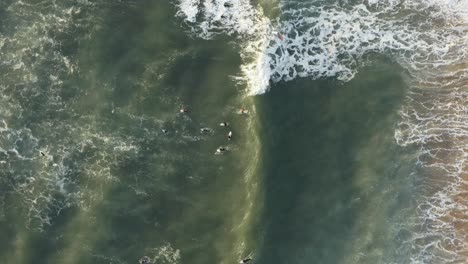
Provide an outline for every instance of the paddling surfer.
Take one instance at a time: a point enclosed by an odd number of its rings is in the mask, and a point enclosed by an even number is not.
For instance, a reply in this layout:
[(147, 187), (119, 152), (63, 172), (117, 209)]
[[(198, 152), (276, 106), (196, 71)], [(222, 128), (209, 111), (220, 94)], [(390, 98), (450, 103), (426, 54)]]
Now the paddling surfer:
[(249, 112), (249, 111), (243, 108), (242, 107), (239, 111), (239, 114), (248, 114)]
[(223, 154), (227, 149), (224, 147), (220, 147), (216, 150), (215, 154)]

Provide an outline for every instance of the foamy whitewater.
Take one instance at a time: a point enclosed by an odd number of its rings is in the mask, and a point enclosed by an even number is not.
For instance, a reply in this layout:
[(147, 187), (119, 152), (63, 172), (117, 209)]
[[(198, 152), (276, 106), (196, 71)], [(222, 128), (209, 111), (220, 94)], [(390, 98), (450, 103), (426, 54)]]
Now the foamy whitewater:
[[(101, 194), (108, 183), (118, 180), (110, 173), (110, 167), (117, 162), (118, 153), (132, 156), (138, 153), (134, 138), (127, 137), (120, 134), (103, 132), (92, 115), (77, 114), (74, 109), (80, 102), (63, 100), (63, 81), (81, 73), (76, 63), (77, 58), (66, 55), (58, 51), (62, 44), (50, 36), (75, 31), (85, 28), (84, 37), (95, 29), (90, 24), (91, 18), (72, 19), (77, 15), (95, 8), (94, 4), (87, 1), (80, 1), (80, 5), (70, 7), (54, 3), (52, 6), (28, 4), (20, 1), (9, 6), (10, 20), (16, 22), (16, 30), (6, 34), (0, 34), (0, 58), (2, 66), (10, 71), (2, 77), (5, 83), (15, 84), (13, 91), (10, 86), (0, 84), (0, 102), (2, 106), (0, 113), (0, 141), (3, 145), (0, 149), (2, 177), (18, 196), (26, 209), (28, 229), (41, 229), (51, 224), (52, 220), (59, 215), (62, 210), (73, 206), (86, 210), (94, 203), (102, 198)], [(53, 73), (43, 74), (44, 65), (53, 65)], [(24, 124), (24, 128), (12, 128), (9, 124), (14, 122)], [(83, 177), (87, 178), (87, 188), (79, 188)], [(43, 133), (34, 134), (28, 126)], [(76, 158), (83, 159), (83, 163), (74, 162)], [(70, 117), (74, 122), (68, 122)], [(30, 112), (31, 107), (36, 110)]]
[(418, 177), (423, 182), (419, 188), (424, 197), (419, 201), (419, 218), (410, 224), (416, 232), (402, 246), (414, 248), (412, 263), (461, 263), (468, 252), (468, 225), (467, 210), (468, 174), (466, 161), (468, 153), (468, 0), (432, 0), (426, 1), (370, 0), (352, 4), (347, 1), (340, 3), (330, 3), (326, 1), (315, 1), (308, 3), (280, 1), (281, 15), (274, 21), (264, 16), (261, 8), (246, 0), (179, 0), (178, 15), (184, 18), (192, 34), (205, 39), (213, 38), (220, 34), (234, 35), (240, 40), (239, 49), (244, 63), (241, 68), (242, 76), (238, 78), (248, 86), (248, 94), (255, 95), (267, 92), (271, 83), (292, 80), (298, 77), (333, 78), (346, 82), (353, 78), (357, 71), (369, 62), (371, 54), (381, 54), (391, 57), (410, 73), (410, 90), (405, 104), (400, 111), (401, 120), (395, 131), (395, 142), (402, 146), (416, 146), (420, 148)]
[[(158, 19), (164, 20), (163, 26), (174, 25), (171, 15), (160, 19), (159, 5), (171, 10), (167, 1), (146, 1), (141, 5), (131, 1), (18, 1), (0, 2), (0, 75), (0, 209), (1, 230), (17, 228), (3, 238), (7, 263), (26, 263), (29, 256), (48, 256), (40, 263), (78, 263), (89, 254), (105, 263), (136, 263), (138, 258), (124, 257), (146, 255), (155, 263), (190, 263), (192, 253), (200, 254), (194, 263), (204, 263), (204, 255), (230, 263), (233, 257), (260, 256), (250, 238), (250, 228), (260, 214), (263, 179), (258, 178), (257, 164), (262, 164), (261, 138), (256, 138), (259, 120), (251, 98), (237, 98), (249, 108), (249, 115), (231, 115), (239, 101), (228, 106), (223, 115), (240, 119), (244, 127), (234, 132), (232, 158), (242, 152), (242, 159), (231, 158), (232, 164), (248, 159), (246, 168), (232, 171), (234, 185), (227, 176), (213, 184), (204, 169), (209, 162), (214, 170), (230, 168), (219, 154), (214, 159), (211, 152), (202, 158), (197, 149), (219, 143), (207, 139), (216, 134), (225, 141), (224, 131), (214, 129), (222, 120), (196, 120), (201, 116), (182, 115), (172, 110), (187, 102), (177, 97), (192, 88), (177, 79), (183, 70), (191, 73), (210, 56), (203, 57), (189, 67), (184, 62), (193, 59), (192, 48), (180, 49), (171, 43), (187, 32), (192, 37), (208, 40), (230, 36), (228, 44), (238, 49), (242, 64), (235, 81), (246, 88), (245, 95), (265, 94), (273, 84), (301, 78), (350, 80), (377, 55), (391, 59), (405, 69), (409, 88), (394, 131), (395, 144), (404, 148), (418, 149), (417, 165), (410, 177), (415, 179), (416, 217), (398, 226), (410, 234), (402, 236), (401, 249), (411, 249), (411, 263), (465, 263), (468, 252), (468, 50), (468, 0), (379, 0), (307, 1), (277, 1), (278, 16), (271, 19), (255, 0), (173, 0), (183, 32), (156, 37), (134, 30), (142, 24), (151, 30), (161, 28)], [(149, 95), (167, 105), (147, 109), (136, 107)], [(141, 243), (121, 255), (117, 246), (130, 234), (139, 234), (125, 243)], [(118, 38), (130, 32), (134, 38), (121, 46)], [(148, 47), (159, 41), (164, 42), (162, 51), (155, 52)], [(200, 125), (213, 127), (211, 135), (199, 134)], [(50, 249), (37, 249), (30, 245), (44, 241)], [(153, 61), (138, 61), (152, 52), (157, 53)], [(119, 105), (116, 100), (127, 100), (129, 89), (136, 97)], [(122, 89), (119, 77), (127, 74), (129, 79)], [(184, 196), (194, 186), (198, 194)], [(226, 80), (213, 78), (213, 86)], [(166, 106), (170, 114), (158, 116)], [(147, 14), (141, 10), (155, 3)], [(134, 20), (134, 13), (148, 15)], [(248, 141), (244, 146), (236, 145), (241, 139)], [(226, 204), (240, 204), (228, 209)], [(147, 230), (155, 230), (159, 237)], [(226, 184), (223, 190), (218, 184)]]

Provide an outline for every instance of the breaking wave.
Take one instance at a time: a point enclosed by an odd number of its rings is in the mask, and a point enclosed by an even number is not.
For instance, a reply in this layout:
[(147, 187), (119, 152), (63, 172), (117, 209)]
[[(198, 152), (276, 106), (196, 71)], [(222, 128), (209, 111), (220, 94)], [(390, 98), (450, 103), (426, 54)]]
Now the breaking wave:
[(180, 0), (178, 15), (184, 17), (192, 33), (202, 38), (209, 39), (221, 34), (237, 36), (241, 43), (241, 55), (244, 61), (241, 77), (247, 84), (249, 94), (260, 94), (267, 91), (271, 82), (288, 81), (298, 77), (311, 77), (315, 78), (334, 77), (344, 81), (350, 80), (365, 62), (364, 55), (375, 53), (383, 53), (391, 56), (409, 68), (419, 68), (418, 63), (426, 63), (428, 59), (445, 57), (456, 48), (465, 28), (457, 24), (466, 14), (466, 3), (450, 1), (443, 3), (433, 1), (428, 3), (417, 1), (367, 1), (357, 4), (330, 4), (320, 1), (310, 4), (285, 1), (280, 4), (281, 16), (274, 22), (265, 17), (261, 8), (252, 5), (248, 0), (230, 0), (208, 1)]
[(414, 176), (418, 182), (418, 219), (411, 223), (415, 232), (404, 245), (414, 249), (412, 263), (449, 263), (462, 261), (462, 257), (467, 255), (468, 245), (468, 219), (466, 215), (467, 208), (468, 176), (466, 161), (468, 154), (468, 68), (468, 1), (458, 0), (429, 1), (411, 0), (319, 1), (308, 3), (297, 1), (280, 1), (280, 16), (273, 20), (265, 17), (261, 8), (245, 0), (178, 0), (179, 16), (184, 18), (192, 34), (207, 40), (223, 33), (239, 39), (240, 52), (243, 62), (239, 79), (246, 84), (249, 95), (264, 94), (272, 83), (292, 80), (298, 77), (325, 78), (335, 78), (345, 82), (352, 79), (358, 70), (372, 59), (372, 54), (382, 54), (393, 59), (406, 69), (409, 75), (410, 88), (406, 101), (400, 112), (400, 121), (395, 131), (395, 141), (402, 146), (416, 146), (420, 148), (418, 162), (419, 167)]

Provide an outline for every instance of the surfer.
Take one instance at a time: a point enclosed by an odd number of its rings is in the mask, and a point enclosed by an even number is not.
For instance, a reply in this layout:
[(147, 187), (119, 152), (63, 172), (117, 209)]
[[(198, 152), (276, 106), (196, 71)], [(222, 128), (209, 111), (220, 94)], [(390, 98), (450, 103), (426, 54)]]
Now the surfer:
[(42, 151), (40, 151), (40, 154), (44, 157), (47, 155)]
[(249, 112), (249, 111), (243, 108), (242, 107), (239, 111), (239, 114), (248, 114)]
[(284, 40), (284, 36), (282, 34), (278, 33), (278, 37), (282, 42)]
[(210, 129), (208, 128), (201, 128), (200, 131), (201, 133), (205, 133), (210, 132)]
[(142, 256), (144, 257), (140, 258), (139, 263), (142, 264), (149, 264), (151, 263), (151, 259), (147, 256)]
[(232, 3), (230, 3), (226, 2), (225, 4), (224, 2), (224, 7), (225, 7), (229, 8), (233, 6)]
[(223, 122), (218, 125), (225, 127), (229, 125), (227, 122)]
[(227, 149), (224, 147), (220, 147), (216, 150), (215, 154), (223, 154)]
[(228, 135), (227, 136), (228, 140), (231, 140), (232, 138), (232, 131), (229, 131)]
[(241, 260), (239, 263), (243, 264), (241, 263), (247, 263), (253, 259), (251, 258), (248, 258)]
[(162, 129), (162, 132), (166, 134), (168, 131), (166, 129)]
[(180, 111), (180, 113), (187, 113), (190, 111), (186, 108), (181, 108)]

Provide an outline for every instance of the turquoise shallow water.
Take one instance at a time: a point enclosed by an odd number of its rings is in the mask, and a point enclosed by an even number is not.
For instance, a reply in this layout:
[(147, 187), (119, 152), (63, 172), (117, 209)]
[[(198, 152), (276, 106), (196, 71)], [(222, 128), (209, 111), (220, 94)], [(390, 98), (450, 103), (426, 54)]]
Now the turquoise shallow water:
[[(414, 69), (406, 65), (410, 52), (394, 53), (371, 48), (360, 64), (360, 54), (339, 54), (342, 46), (320, 47), (311, 39), (305, 39), (314, 49), (293, 53), (294, 45), (275, 51), (279, 58), (268, 66), (273, 73), (268, 93), (251, 96), (253, 88), (242, 72), (248, 62), (256, 62), (255, 52), (242, 52), (262, 42), (254, 35), (271, 29), (256, 29), (253, 36), (237, 22), (256, 18), (250, 28), (258, 27), (260, 10), (255, 4), (242, 12), (221, 11), (225, 1), (213, 1), (217, 16), (210, 18), (200, 11), (196, 17), (206, 22), (198, 28), (182, 17), (178, 1), (11, 1), (0, 2), (0, 194), (0, 263), (136, 263), (145, 254), (154, 263), (238, 263), (242, 257), (253, 257), (252, 263), (461, 263), (456, 251), (445, 251), (436, 246), (439, 237), (448, 237), (463, 251), (463, 246), (452, 229), (433, 229), (434, 218), (424, 214), (427, 168), (421, 158), (421, 145), (402, 144), (398, 133), (415, 133), (411, 122), (402, 123), (402, 112), (422, 108), (430, 96), (417, 97), (411, 80), (415, 79)], [(289, 32), (287, 23), (277, 29), (283, 39), (302, 35), (313, 22), (295, 22), (294, 10), (310, 6), (307, 1), (286, 3), (258, 0), (268, 18), (292, 19), (296, 27)], [(307, 72), (298, 65), (284, 66), (289, 75), (282, 76), (278, 65), (296, 60), (299, 55), (314, 56), (321, 51), (332, 57), (322, 57), (324, 63), (335, 62), (317, 72), (312, 68), (309, 77), (287, 79), (295, 73)], [(357, 73), (350, 81), (341, 79), (330, 73), (337, 69)], [(250, 1), (232, 1), (234, 8), (248, 5)], [(228, 148), (224, 155), (215, 155), (216, 148)], [(370, 41), (360, 44), (364, 47), (378, 45)], [(279, 39), (279, 33), (273, 33), (272, 44)], [(362, 28), (365, 32), (366, 15), (362, 15)], [(234, 132), (231, 142), (226, 138), (228, 131)], [(179, 113), (180, 108), (189, 108), (189, 113)], [(241, 108), (247, 109), (249, 114), (238, 114)], [(342, 25), (357, 21), (344, 19)], [(218, 125), (228, 121), (228, 128)], [(313, 6), (327, 5), (314, 1)], [(286, 59), (278, 54), (291, 54)], [(346, 3), (344, 10), (355, 3)]]

